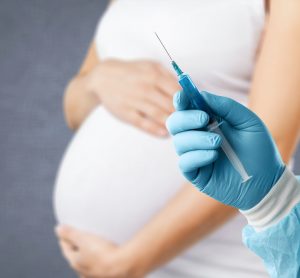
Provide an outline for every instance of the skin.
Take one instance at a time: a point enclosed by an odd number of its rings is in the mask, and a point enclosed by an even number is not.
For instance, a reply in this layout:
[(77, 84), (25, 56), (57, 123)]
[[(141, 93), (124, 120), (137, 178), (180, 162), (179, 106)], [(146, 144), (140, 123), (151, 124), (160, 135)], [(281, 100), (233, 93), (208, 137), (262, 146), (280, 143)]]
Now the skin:
[(165, 121), (169, 114), (173, 112), (172, 99), (174, 92), (179, 89), (176, 79), (171, 73), (159, 64), (151, 61), (139, 61), (129, 62), (118, 60), (110, 60), (99, 62), (98, 58), (94, 60), (96, 53), (95, 45), (93, 45), (83, 66), (77, 77), (71, 81), (66, 91), (65, 98), (65, 107), (67, 123), (73, 129), (77, 129), (93, 108), (100, 104), (104, 106), (113, 114), (120, 119), (156, 136), (166, 136), (167, 132), (165, 126)]
[[(179, 192), (175, 198), (171, 200), (161, 212), (156, 216), (128, 242), (121, 246), (117, 246), (111, 242), (104, 240), (97, 236), (66, 226), (60, 226), (56, 231), (64, 256), (69, 262), (71, 267), (85, 277), (106, 278), (110, 277), (117, 278), (125, 277), (128, 278), (140, 278), (157, 267), (167, 262), (172, 258), (200, 239), (227, 221), (235, 212), (233, 208), (222, 205), (222, 209), (220, 209), (220, 203), (211, 198), (198, 193), (196, 189), (191, 186), (186, 186)], [(107, 243), (112, 247), (109, 251), (106, 247)], [(196, 215), (190, 208), (196, 209)]]
[[(219, 227), (236, 213), (234, 209), (223, 205), (200, 193), (196, 194), (194, 188), (187, 184), (182, 189), (165, 207), (161, 212), (157, 215), (135, 236), (129, 242), (119, 247), (108, 241), (63, 225), (57, 232), (63, 252), (72, 267), (84, 277), (116, 277), (142, 277), (147, 273), (171, 259), (192, 244)], [(262, 118), (269, 128), (277, 143), (283, 159), (288, 162), (295, 149), (300, 129), (300, 112), (296, 104), (300, 102), (300, 66), (298, 62), (300, 58), (300, 52), (298, 46), (300, 42), (300, 2), (296, 0), (272, 0), (270, 4), (270, 14), (266, 28), (266, 32), (258, 58), (250, 95), (250, 108)], [(77, 128), (90, 112), (94, 108), (101, 103), (101, 97), (94, 92), (92, 72), (100, 63), (95, 52), (94, 46), (92, 46), (80, 72), (70, 83), (66, 91), (65, 104), (65, 109), (67, 121), (72, 128)], [(158, 135), (160, 126), (149, 114), (148, 120), (152, 121), (151, 129), (147, 128), (134, 121), (130, 122), (139, 128)], [(106, 258), (101, 251), (94, 250), (105, 250)], [(107, 265), (107, 256), (109, 261)]]
[(299, 45), (300, 41), (300, 2), (296, 0), (272, 0), (270, 14), (265, 39), (258, 60), (255, 72), (250, 95), (249, 104), (250, 108), (261, 117), (270, 130), (278, 146), (283, 159), (287, 163), (294, 152), (299, 138), (300, 118), (300, 110), (298, 109), (300, 100), (300, 64), (296, 61), (299, 61), (300, 57)]

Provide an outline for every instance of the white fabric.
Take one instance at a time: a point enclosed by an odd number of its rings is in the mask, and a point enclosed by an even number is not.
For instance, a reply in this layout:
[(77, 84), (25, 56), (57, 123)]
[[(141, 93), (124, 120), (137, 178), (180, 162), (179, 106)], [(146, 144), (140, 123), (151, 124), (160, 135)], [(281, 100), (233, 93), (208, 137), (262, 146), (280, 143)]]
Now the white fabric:
[[(118, 120), (100, 106), (89, 116), (72, 141), (66, 153), (59, 172), (54, 198), (56, 214), (59, 221), (93, 232), (119, 243), (126, 241), (156, 214), (181, 187), (184, 181), (177, 167), (177, 158), (170, 139), (158, 139)], [(131, 60), (136, 59), (148, 59), (158, 61), (171, 70), (169, 61), (154, 35), (152, 31), (157, 31), (180, 66), (190, 74), (199, 88), (232, 97), (239, 101), (246, 103), (257, 50), (264, 22), (263, 0), (187, 0), (183, 1), (171, 0), (119, 0), (114, 3), (101, 20), (95, 38), (99, 55), (102, 60), (112, 58)], [(168, 264), (148, 276), (152, 278), (227, 277), (234, 278), (267, 277), (264, 268), (259, 260), (242, 245), (241, 231), (246, 222), (243, 217), (238, 216), (197, 244)]]
[(261, 231), (280, 222), (283, 218), (287, 216), (290, 212), (300, 201), (300, 185), (294, 174), (287, 168), (279, 180), (261, 202), (254, 207), (248, 210), (241, 211), (242, 214), (247, 218), (248, 224), (252, 226), (257, 231)]

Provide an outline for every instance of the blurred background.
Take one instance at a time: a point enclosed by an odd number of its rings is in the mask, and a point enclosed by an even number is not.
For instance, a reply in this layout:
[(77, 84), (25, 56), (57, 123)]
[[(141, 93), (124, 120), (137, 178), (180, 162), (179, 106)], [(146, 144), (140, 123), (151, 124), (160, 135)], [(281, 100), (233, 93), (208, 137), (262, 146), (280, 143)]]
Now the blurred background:
[(62, 99), (64, 87), (72, 76), (78, 70), (93, 35), (96, 23), (106, 7), (107, 1), (99, 0), (0, 0), (0, 92), (1, 96), (0, 105), (0, 174), (1, 182), (0, 205), (0, 278), (54, 278), (61, 278), (76, 277), (61, 256), (53, 230), (55, 223), (52, 206), (52, 192), (57, 168), (65, 148), (72, 135), (65, 125), (62, 112)]
[[(61, 256), (53, 231), (55, 223), (52, 206), (52, 195), (55, 176), (62, 155), (72, 135), (65, 125), (62, 112), (62, 99), (64, 87), (79, 67), (92, 38), (96, 23), (107, 5), (107, 1), (97, 0), (0, 0), (0, 92), (1, 96), (0, 107), (0, 176), (1, 180), (0, 215), (0, 262), (1, 278), (32, 278), (41, 277), (46, 278), (61, 277), (66, 278), (75, 276)], [(298, 150), (296, 162), (296, 172), (300, 174), (300, 150)]]

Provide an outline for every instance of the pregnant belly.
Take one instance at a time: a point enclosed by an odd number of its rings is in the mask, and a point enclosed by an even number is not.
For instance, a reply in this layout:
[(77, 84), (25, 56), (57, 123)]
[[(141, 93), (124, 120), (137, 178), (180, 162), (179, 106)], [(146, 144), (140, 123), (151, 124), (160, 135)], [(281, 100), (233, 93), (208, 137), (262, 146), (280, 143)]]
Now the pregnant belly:
[(88, 118), (74, 137), (69, 146), (63, 158), (57, 178), (54, 195), (54, 207), (58, 221), (84, 230), (92, 232), (119, 243), (126, 241), (156, 214), (179, 189), (184, 181), (177, 167), (177, 158), (170, 139), (159, 139), (146, 134), (116, 119), (103, 109), (99, 107)]

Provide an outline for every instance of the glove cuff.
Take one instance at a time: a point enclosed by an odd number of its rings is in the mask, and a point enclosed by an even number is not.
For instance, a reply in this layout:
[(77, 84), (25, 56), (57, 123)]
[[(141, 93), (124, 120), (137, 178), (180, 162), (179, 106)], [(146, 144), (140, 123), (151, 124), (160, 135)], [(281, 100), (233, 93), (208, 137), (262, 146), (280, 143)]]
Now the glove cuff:
[(252, 208), (248, 210), (240, 210), (241, 213), (247, 218), (248, 224), (252, 226), (256, 231), (261, 231), (271, 226), (276, 224), (286, 216), (288, 215), (290, 211), (294, 208), (296, 204), (300, 202), (300, 184), (293, 173), (286, 167), (286, 168), (281, 177), (268, 193), (257, 205)]

